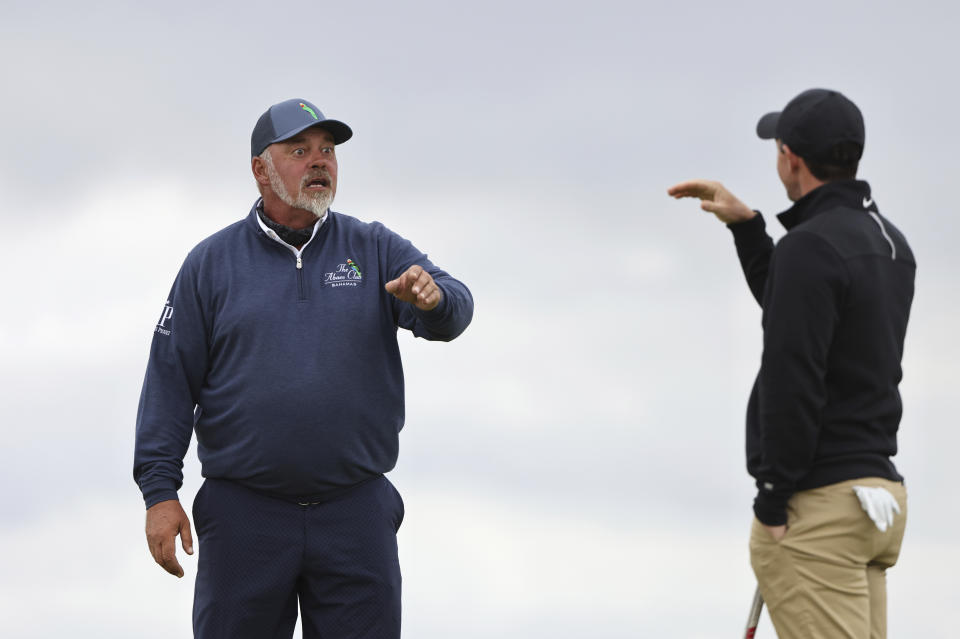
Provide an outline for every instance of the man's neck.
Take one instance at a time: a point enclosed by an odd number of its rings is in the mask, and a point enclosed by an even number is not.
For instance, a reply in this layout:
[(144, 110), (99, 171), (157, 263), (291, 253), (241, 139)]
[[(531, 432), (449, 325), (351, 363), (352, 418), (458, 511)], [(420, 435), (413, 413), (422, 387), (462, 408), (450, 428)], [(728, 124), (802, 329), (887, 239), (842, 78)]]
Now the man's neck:
[(311, 211), (290, 206), (272, 194), (263, 193), (263, 210), (266, 217), (277, 223), (292, 229), (299, 230), (313, 226), (318, 219), (316, 215)]
[(314, 233), (314, 229), (316, 225), (316, 218), (314, 218), (314, 224), (300, 229), (295, 229), (286, 225), (277, 222), (268, 216), (265, 212), (263, 206), (259, 206), (257, 212), (262, 224), (268, 228), (281, 240), (299, 250), (310, 240)]
[(805, 166), (801, 166), (798, 175), (799, 197), (801, 198), (810, 192), (823, 185), (824, 182), (815, 177)]

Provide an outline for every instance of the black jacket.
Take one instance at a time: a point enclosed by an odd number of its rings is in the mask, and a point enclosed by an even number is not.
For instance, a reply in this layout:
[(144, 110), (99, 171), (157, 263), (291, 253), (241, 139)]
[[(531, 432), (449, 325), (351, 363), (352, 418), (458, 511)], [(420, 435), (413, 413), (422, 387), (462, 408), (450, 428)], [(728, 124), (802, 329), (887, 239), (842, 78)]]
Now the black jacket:
[(897, 451), (896, 435), (903, 407), (898, 390), (905, 333), (914, 290), (915, 260), (903, 234), (878, 213), (866, 181), (839, 181), (817, 187), (777, 217), (788, 231), (775, 248), (760, 214), (748, 222), (729, 225), (750, 290), (763, 308), (763, 357), (747, 410), (747, 467), (759, 487), (753, 510), (760, 521), (768, 525), (786, 524), (786, 503), (794, 492), (861, 477), (874, 476), (903, 481), (890, 459)]

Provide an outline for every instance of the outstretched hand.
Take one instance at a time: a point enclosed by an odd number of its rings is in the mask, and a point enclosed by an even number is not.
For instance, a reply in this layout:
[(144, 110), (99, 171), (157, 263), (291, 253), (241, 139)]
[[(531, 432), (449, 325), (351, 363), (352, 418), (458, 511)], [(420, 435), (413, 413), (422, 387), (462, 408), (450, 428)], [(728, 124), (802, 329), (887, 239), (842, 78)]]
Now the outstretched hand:
[(160, 502), (147, 509), (146, 518), (146, 535), (150, 552), (156, 562), (168, 572), (178, 577), (183, 577), (184, 572), (176, 557), (176, 535), (180, 535), (184, 551), (188, 554), (193, 555), (191, 527), (189, 520), (178, 500), (173, 499)]
[(694, 197), (701, 200), (701, 208), (705, 211), (715, 214), (720, 221), (729, 224), (743, 222), (753, 218), (757, 214), (747, 206), (723, 186), (720, 182), (700, 179), (682, 182), (669, 188), (667, 194), (677, 199), (688, 197)]
[(440, 302), (443, 296), (442, 292), (429, 273), (422, 266), (414, 265), (397, 278), (385, 284), (384, 289), (400, 300), (412, 304), (421, 310), (428, 311), (434, 309)]

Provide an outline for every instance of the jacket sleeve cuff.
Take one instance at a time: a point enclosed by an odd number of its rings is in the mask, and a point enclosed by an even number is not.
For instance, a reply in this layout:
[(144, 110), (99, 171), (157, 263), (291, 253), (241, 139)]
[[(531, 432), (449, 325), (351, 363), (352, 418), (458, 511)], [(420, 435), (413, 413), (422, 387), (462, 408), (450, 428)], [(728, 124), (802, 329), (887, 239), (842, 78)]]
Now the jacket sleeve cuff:
[(748, 220), (740, 222), (728, 223), (727, 227), (738, 241), (747, 240), (751, 238), (761, 238), (766, 237), (766, 224), (764, 218), (759, 210), (755, 210), (756, 215), (752, 218)]
[(172, 500), (178, 500), (178, 495), (176, 487), (173, 481), (168, 482), (164, 481), (158, 481), (141, 487), (146, 508), (148, 509), (154, 505), (163, 501)]
[(785, 525), (787, 522), (787, 504), (789, 496), (778, 495), (765, 490), (761, 486), (754, 501), (753, 511), (758, 520), (764, 525), (773, 526)]
[[(472, 319), (473, 309), (472, 296), (464, 285), (455, 280), (444, 278), (444, 281), (435, 281), (443, 293), (443, 297), (437, 307), (429, 311), (422, 311), (414, 306), (413, 311), (423, 326), (432, 336), (427, 339), (448, 341), (458, 337), (466, 328)], [(421, 337), (426, 335), (414, 330), (414, 334)]]

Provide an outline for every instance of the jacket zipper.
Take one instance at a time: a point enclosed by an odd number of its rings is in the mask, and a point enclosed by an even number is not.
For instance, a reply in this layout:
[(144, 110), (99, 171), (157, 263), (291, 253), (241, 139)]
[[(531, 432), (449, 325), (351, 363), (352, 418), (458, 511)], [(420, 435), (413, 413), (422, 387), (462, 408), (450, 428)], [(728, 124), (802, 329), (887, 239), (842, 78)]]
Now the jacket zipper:
[(301, 301), (306, 299), (304, 292), (303, 276), (302, 263), (302, 258), (300, 254), (296, 254), (296, 265), (298, 280), (299, 298), (297, 298)]
[(296, 258), (296, 262), (298, 291), (298, 301), (305, 301), (306, 299), (303, 277), (303, 272), (302, 251), (305, 246), (297, 249), (282, 241), (272, 230), (267, 230), (265, 234), (279, 244), (291, 250), (294, 254)]

